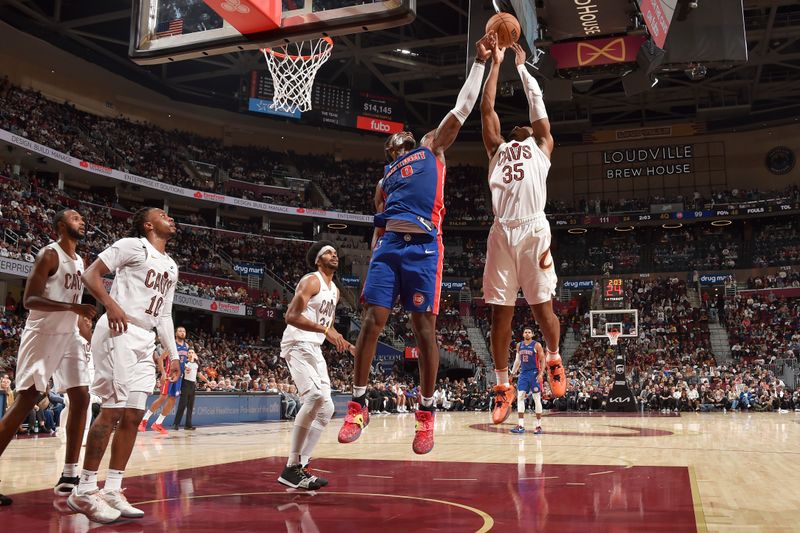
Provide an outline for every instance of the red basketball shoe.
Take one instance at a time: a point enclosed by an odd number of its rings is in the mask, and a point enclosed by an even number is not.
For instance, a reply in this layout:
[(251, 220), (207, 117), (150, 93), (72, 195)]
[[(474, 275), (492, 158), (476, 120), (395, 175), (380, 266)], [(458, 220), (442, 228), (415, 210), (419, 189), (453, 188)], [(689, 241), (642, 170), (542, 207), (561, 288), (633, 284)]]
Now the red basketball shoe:
[(498, 385), (494, 387), (495, 398), (495, 402), (492, 414), (492, 422), (495, 424), (500, 424), (506, 421), (511, 411), (511, 407), (516, 393), (514, 386), (509, 384), (510, 385)]
[(348, 404), (348, 411), (343, 425), (340, 429), (337, 440), (341, 443), (351, 443), (358, 439), (362, 431), (369, 424), (369, 411), (366, 405), (363, 406), (357, 402), (351, 401)]
[(421, 409), (418, 409), (415, 414), (416, 420), (415, 436), (413, 442), (412, 449), (417, 454), (427, 454), (434, 448), (434, 412)]

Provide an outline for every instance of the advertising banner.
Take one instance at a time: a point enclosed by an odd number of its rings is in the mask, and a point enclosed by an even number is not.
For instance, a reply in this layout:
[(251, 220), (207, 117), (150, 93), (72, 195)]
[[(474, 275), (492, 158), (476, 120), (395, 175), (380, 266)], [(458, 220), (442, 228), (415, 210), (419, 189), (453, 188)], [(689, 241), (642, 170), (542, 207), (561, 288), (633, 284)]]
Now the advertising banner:
[(235, 272), (243, 276), (263, 276), (265, 273), (265, 266), (262, 264), (239, 262), (233, 264), (233, 268)]
[(553, 44), (550, 49), (550, 53), (557, 62), (557, 68), (561, 69), (596, 66), (617, 63), (626, 63), (636, 61), (638, 50), (647, 39), (643, 36), (625, 36), (620, 37)]

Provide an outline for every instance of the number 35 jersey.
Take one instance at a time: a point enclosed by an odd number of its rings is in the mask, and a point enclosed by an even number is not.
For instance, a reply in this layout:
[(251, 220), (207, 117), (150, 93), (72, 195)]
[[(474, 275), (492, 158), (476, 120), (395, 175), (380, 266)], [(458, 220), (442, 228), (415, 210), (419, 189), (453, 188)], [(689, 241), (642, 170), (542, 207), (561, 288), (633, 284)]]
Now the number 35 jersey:
[[(335, 311), (339, 296), (339, 290), (332, 280), (329, 287), (320, 272), (309, 273), (304, 277), (315, 276), (319, 279), (320, 287), (319, 292), (310, 298), (307, 305), (301, 314), (306, 318), (325, 327), (331, 326), (334, 321)], [(287, 324), (281, 343), (294, 342), (307, 342), (321, 344), (325, 341), (325, 335), (321, 333), (303, 330)]]
[(493, 211), (496, 219), (503, 222), (522, 219), (544, 212), (547, 192), (546, 185), (547, 175), (551, 165), (549, 158), (541, 151), (532, 136), (523, 141), (512, 141), (501, 144), (490, 163), (489, 185), (492, 197)]
[(99, 254), (99, 258), (115, 276), (110, 293), (113, 299), (122, 307), (131, 323), (148, 330), (155, 328), (162, 314), (171, 313), (178, 276), (178, 267), (169, 255), (159, 252), (144, 238), (122, 238)]

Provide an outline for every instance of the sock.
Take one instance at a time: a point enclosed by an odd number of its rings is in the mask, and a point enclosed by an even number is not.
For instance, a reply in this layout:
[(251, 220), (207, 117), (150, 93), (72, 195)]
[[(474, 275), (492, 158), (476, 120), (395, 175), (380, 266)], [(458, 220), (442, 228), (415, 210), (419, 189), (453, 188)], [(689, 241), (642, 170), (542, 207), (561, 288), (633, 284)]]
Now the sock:
[(541, 419), (537, 418), (536, 421), (536, 426), (537, 428), (541, 427)]
[(109, 469), (108, 473), (104, 487), (105, 490), (121, 490), (121, 486), (124, 475), (124, 471), (118, 470), (113, 470)]
[(147, 410), (144, 415), (142, 420), (146, 422), (151, 418), (154, 413), (149, 410)]
[(524, 419), (523, 417), (519, 417), (518, 420), (518, 424), (520, 427), (524, 427)]
[(548, 347), (548, 349), (546, 349), (546, 361), (549, 362), (560, 358), (559, 350), (558, 347), (555, 351), (551, 351)]
[(366, 392), (366, 386), (354, 386), (353, 389), (353, 397), (354, 401), (356, 399), (364, 396)]
[(312, 425), (309, 429), (300, 451), (300, 463), (304, 465), (308, 464), (310, 457), (319, 441), (323, 432), (322, 429), (312, 424)]
[(94, 491), (98, 489), (97, 480), (97, 471), (90, 471), (83, 469), (81, 473), (80, 478), (78, 490), (78, 494), (85, 494)]
[(422, 407), (431, 407), (433, 404), (433, 397), (426, 397), (422, 396), (421, 403)]
[(166, 417), (166, 416), (162, 414), (157, 417), (156, 423), (157, 425), (161, 425), (165, 419)]
[(70, 477), (70, 478), (79, 476), (79, 463), (65, 463), (64, 468), (62, 472), (62, 477)]
[(509, 385), (509, 374), (507, 366), (504, 370), (495, 370), (497, 381), (497, 385)]

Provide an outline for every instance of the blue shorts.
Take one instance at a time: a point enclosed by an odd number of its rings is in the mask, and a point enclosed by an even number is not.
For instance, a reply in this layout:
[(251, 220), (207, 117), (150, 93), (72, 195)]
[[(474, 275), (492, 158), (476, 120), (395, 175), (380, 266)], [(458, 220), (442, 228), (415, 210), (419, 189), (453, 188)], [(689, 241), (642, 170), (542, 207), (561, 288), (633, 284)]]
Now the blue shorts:
[(179, 397), (181, 393), (182, 381), (182, 377), (175, 382), (168, 382), (162, 385), (160, 391), (160, 395), (164, 396), (167, 395), (171, 397)]
[(528, 371), (526, 372), (521, 372), (518, 379), (517, 388), (519, 392), (532, 393), (538, 393), (542, 391), (538, 379), (538, 371)]
[(399, 294), (401, 303), (406, 311), (438, 314), (442, 275), (443, 245), (440, 237), (433, 237), (427, 234), (405, 234), (387, 231), (376, 243), (366, 277), (363, 293), (365, 303), (391, 309)]

